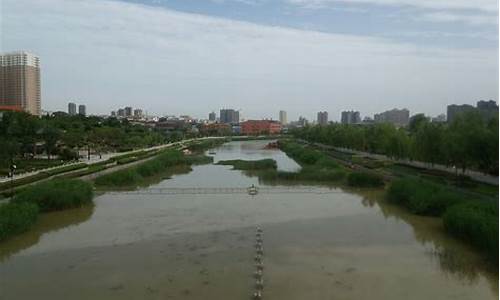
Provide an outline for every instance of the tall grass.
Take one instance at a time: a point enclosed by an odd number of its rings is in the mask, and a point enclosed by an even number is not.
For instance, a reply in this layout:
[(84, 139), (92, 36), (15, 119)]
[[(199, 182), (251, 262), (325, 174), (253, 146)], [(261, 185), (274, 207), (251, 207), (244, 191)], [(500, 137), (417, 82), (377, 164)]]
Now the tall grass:
[(444, 186), (419, 179), (407, 178), (394, 180), (391, 184), (387, 192), (387, 197), (390, 202), (400, 204), (406, 207), (415, 214), (435, 216), (440, 216), (445, 212), (447, 208), (464, 201), (465, 197), (459, 193), (451, 190)]
[(0, 242), (12, 236), (23, 232), (28, 230), (32, 224), (34, 224), (36, 221), (38, 213), (38, 206), (33, 203), (10, 203), (6, 204), (0, 205)]
[(252, 160), (248, 161), (249, 160), (243, 160), (237, 159), (235, 160), (230, 160), (220, 161), (216, 164), (219, 165), (232, 165), (235, 170), (258, 170), (273, 169), (277, 169), (277, 164), (275, 160), (273, 159)]
[(220, 138), (216, 139), (210, 139), (199, 141), (194, 142), (189, 145), (188, 148), (189, 150), (198, 152), (203, 151), (210, 148), (216, 147), (226, 142), (227, 140), (223, 138)]
[(383, 177), (382, 176), (378, 174), (360, 171), (350, 173), (347, 177), (347, 183), (349, 186), (356, 187), (379, 187), (384, 185)]
[(93, 189), (91, 184), (80, 180), (66, 179), (57, 179), (31, 186), (23, 190), (12, 199), (12, 203), (32, 203), (37, 205), (41, 212), (44, 212), (60, 210), (81, 206), (90, 203), (93, 197)]
[(189, 166), (193, 164), (210, 163), (213, 158), (198, 155), (190, 156), (186, 156), (177, 150), (169, 150), (159, 154), (159, 155), (152, 159), (130, 168), (99, 176), (95, 179), (95, 183), (97, 186), (110, 187), (133, 187), (138, 185), (149, 177), (159, 175), (168, 170), (169, 168), (180, 165), (184, 165)]
[(498, 227), (499, 216), (498, 203), (479, 201), (468, 201), (449, 208), (443, 216), (443, 222), (446, 230), (455, 236), (474, 245), (485, 252), (490, 259), (498, 263), (498, 250), (499, 242), (498, 238), (499, 234)]

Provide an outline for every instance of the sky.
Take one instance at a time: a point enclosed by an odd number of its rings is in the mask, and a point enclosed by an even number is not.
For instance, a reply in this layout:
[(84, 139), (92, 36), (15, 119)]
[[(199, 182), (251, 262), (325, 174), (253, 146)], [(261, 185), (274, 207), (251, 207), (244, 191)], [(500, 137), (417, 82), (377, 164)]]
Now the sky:
[(359, 110), (363, 117), (394, 108), (408, 108), (411, 114), (424, 113), (433, 116), (446, 112), (446, 105), (454, 103), (475, 103), (481, 99), (498, 101), (499, 79), (498, 34), (498, 0), (183, 0), (1, 0), (0, 5), (0, 52), (24, 50), (40, 55), (42, 67), (42, 110), (66, 110), (69, 101), (87, 105), (87, 112), (103, 115), (126, 105), (141, 108), (153, 115), (176, 115), (185, 114), (206, 119), (209, 112), (225, 108), (239, 109), (244, 119), (278, 118), (279, 109), (287, 111), (289, 121), (302, 116), (314, 120), (318, 111), (328, 111), (331, 120), (339, 120), (342, 110)]

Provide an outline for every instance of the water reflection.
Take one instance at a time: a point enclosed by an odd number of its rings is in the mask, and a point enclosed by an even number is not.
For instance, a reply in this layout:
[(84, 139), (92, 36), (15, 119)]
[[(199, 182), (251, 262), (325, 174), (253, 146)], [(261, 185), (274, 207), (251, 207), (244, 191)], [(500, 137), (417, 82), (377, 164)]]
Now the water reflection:
[(21, 251), (39, 243), (42, 236), (47, 233), (56, 231), (80, 224), (90, 219), (94, 212), (94, 205), (90, 204), (82, 207), (68, 210), (41, 214), (35, 226), (28, 231), (20, 235), (14, 237), (0, 244), (0, 262), (6, 260), (11, 256)]
[[(269, 279), (265, 296), (274, 299), (443, 299), (447, 298), (492, 299), (498, 294), (495, 272), (488, 269), (478, 253), (445, 233), (439, 219), (416, 216), (383, 200), (383, 190), (359, 190), (331, 185), (326, 187), (336, 189), (335, 193), (318, 193), (328, 191), (311, 182), (287, 181), (266, 181), (255, 174), (232, 170), (229, 166), (209, 165), (180, 169), (147, 182), (150, 187), (247, 187), (253, 184), (287, 186), (316, 186), (317, 193), (258, 194), (255, 198), (245, 194), (221, 195), (131, 195), (127, 193), (108, 193), (96, 198), (96, 211), (77, 221), (73, 212), (63, 212), (48, 216), (46, 222), (61, 224), (52, 228), (43, 222), (23, 238), (30, 243), (10, 242), (0, 246), (3, 261), (0, 265), (0, 296), (31, 299), (37, 295), (56, 298), (52, 288), (40, 278), (52, 273), (50, 280), (59, 283), (63, 292), (79, 299), (244, 299), (252, 285), (249, 276), (253, 269), (252, 259), (254, 225), (260, 223), (266, 230), (266, 275)], [(279, 150), (261, 150), (267, 142), (231, 142), (216, 149), (215, 160), (276, 158), (283, 168), (293, 167), (294, 162)], [(7, 256), (38, 243), (26, 251), (7, 260)], [(59, 228), (87, 221), (66, 231)], [(64, 213), (73, 221), (62, 222)], [(18, 282), (30, 282), (29, 290)]]
[(383, 196), (383, 191), (360, 192), (363, 197), (362, 204), (369, 207), (378, 206), (386, 219), (394, 218), (411, 226), (415, 239), (427, 248), (425, 252), (431, 260), (435, 261), (444, 273), (470, 285), (477, 283), (481, 276), (487, 278), (490, 285), (493, 290), (498, 294), (498, 265), (493, 264), (483, 257), (477, 250), (450, 236), (445, 231), (441, 219), (432, 217), (419, 216), (412, 214), (400, 207), (387, 203)]

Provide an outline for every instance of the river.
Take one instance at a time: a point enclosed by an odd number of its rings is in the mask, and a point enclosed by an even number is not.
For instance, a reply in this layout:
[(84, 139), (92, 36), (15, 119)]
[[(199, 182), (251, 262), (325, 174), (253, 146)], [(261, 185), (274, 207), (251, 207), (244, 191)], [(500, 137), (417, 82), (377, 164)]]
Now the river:
[[(93, 206), (42, 215), (34, 229), (0, 244), (0, 299), (249, 299), (254, 290), (255, 227), (260, 225), (264, 232), (264, 299), (498, 299), (498, 275), (487, 266), (476, 251), (459, 241), (446, 235), (439, 219), (412, 215), (401, 208), (385, 203), (382, 190), (355, 191), (332, 187), (314, 187), (308, 192), (287, 192), (284, 185), (281, 193), (260, 193), (255, 196), (242, 193), (230, 194), (191, 194), (153, 195), (118, 192), (105, 193), (95, 197)], [(158, 181), (143, 189), (204, 187), (208, 188), (266, 186), (256, 177), (250, 177), (230, 166), (208, 165), (193, 166), (192, 171), (182, 170), (171, 178)], [(292, 171), (301, 167), (280, 151), (263, 149), (268, 141), (229, 142), (215, 149), (214, 160), (274, 158), (280, 170)]]

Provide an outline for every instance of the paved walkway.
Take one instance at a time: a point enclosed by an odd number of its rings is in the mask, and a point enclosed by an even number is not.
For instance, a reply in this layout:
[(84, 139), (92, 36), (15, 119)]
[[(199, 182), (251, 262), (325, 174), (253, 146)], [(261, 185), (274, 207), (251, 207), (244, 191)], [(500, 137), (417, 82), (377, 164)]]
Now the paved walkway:
[[(15, 175), (13, 180), (15, 180), (35, 175), (39, 173), (60, 168), (78, 164), (85, 163), (89, 165), (108, 160), (113, 157), (118, 156), (129, 154), (142, 151), (148, 151), (162, 149), (171, 147), (198, 140), (216, 139), (221, 137), (206, 137), (204, 138), (200, 138), (190, 139), (172, 143), (155, 146), (152, 147), (139, 149), (126, 152), (119, 152), (102, 154), (102, 156), (96, 155), (91, 155), (91, 159), (89, 161), (86, 156), (77, 161), (63, 164), (58, 166), (42, 169), (37, 170), (35, 171), (16, 174)], [(9, 177), (0, 177), (0, 183), (8, 182), (12, 179)]]

